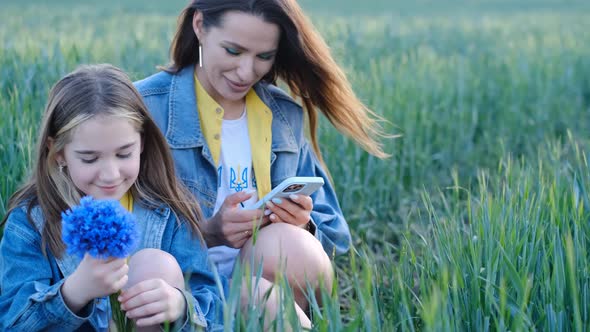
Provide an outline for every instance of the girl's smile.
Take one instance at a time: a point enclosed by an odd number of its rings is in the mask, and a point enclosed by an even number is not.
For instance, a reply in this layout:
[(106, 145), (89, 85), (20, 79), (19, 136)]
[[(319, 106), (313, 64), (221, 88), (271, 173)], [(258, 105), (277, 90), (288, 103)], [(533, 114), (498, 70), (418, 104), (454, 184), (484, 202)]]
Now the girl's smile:
[(78, 125), (74, 130), (70, 141), (65, 147), (60, 157), (67, 166), (67, 170), (75, 186), (86, 195), (99, 199), (120, 199), (134, 183), (139, 173), (141, 146), (141, 137), (131, 121), (124, 118), (112, 116), (97, 116), (89, 119)]

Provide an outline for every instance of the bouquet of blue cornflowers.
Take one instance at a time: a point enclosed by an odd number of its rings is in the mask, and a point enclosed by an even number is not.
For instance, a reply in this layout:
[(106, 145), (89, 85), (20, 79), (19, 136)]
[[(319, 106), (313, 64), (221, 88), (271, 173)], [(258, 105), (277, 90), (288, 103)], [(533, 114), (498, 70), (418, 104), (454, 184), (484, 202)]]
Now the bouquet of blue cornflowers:
[[(81, 199), (80, 204), (62, 213), (62, 236), (68, 253), (83, 257), (86, 253), (95, 258), (105, 259), (111, 257), (123, 258), (128, 256), (134, 248), (138, 239), (135, 219), (133, 215), (123, 208), (117, 200), (95, 200), (89, 196)], [(126, 318), (125, 314), (120, 308), (120, 304), (117, 299), (118, 294), (110, 294), (110, 299), (112, 318), (116, 325), (119, 332), (129, 331), (133, 330), (132, 322)]]

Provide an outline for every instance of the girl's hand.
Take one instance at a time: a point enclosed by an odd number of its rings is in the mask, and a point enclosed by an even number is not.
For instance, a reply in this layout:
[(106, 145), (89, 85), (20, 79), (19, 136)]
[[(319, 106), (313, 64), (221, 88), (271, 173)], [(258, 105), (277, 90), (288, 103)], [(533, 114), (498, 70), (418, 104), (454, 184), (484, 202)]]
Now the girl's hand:
[(266, 207), (265, 214), (269, 214), (269, 220), (274, 223), (279, 222), (285, 222), (299, 227), (303, 227), (311, 220), (311, 212), (313, 208), (313, 202), (310, 196), (302, 195), (297, 195), (291, 194), (288, 199), (282, 198), (276, 198), (266, 203)]
[(124, 258), (96, 259), (86, 254), (77, 268), (65, 281), (61, 289), (62, 295), (67, 305), (73, 312), (77, 312), (93, 299), (110, 295), (120, 290), (127, 282), (128, 278), (127, 274), (129, 269)]
[(186, 303), (183, 295), (180, 291), (161, 279), (148, 279), (134, 285), (128, 289), (124, 290), (118, 298), (121, 303), (121, 308), (126, 311), (126, 316), (131, 319), (134, 319), (137, 326), (148, 326), (160, 324), (166, 322), (173, 322), (180, 318), (186, 311)]
[(205, 239), (209, 248), (210, 247), (221, 245), (226, 245), (233, 248), (241, 248), (247, 240), (251, 237), (253, 228), (268, 221), (267, 219), (263, 218), (263, 214), (261, 210), (244, 210), (239, 204), (251, 198), (254, 192), (239, 192), (234, 194), (227, 196), (219, 210), (211, 219), (204, 223), (203, 227)]

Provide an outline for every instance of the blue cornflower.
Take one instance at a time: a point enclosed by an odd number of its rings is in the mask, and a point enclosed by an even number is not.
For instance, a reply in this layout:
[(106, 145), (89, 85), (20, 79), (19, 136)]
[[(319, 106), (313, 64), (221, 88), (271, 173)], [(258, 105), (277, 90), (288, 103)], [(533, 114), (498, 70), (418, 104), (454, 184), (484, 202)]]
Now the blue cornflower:
[(82, 198), (79, 205), (62, 213), (62, 235), (68, 254), (76, 254), (81, 257), (86, 253), (96, 258), (104, 258), (113, 257), (122, 258), (127, 257), (134, 248), (137, 241), (136, 223), (134, 216), (122, 207), (117, 200), (95, 200), (89, 196)]

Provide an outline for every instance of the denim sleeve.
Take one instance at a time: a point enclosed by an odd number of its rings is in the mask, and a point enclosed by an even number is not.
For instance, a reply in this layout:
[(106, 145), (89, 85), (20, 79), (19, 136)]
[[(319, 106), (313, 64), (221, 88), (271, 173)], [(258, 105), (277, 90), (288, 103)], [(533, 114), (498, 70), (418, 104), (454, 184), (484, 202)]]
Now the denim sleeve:
[(55, 282), (50, 263), (41, 251), (41, 240), (40, 235), (28, 222), (24, 211), (18, 209), (11, 212), (5, 225), (4, 232), (0, 245), (0, 331), (51, 331), (74, 330), (90, 319), (95, 307), (92, 302), (81, 311), (83, 316), (76, 315), (66, 306), (60, 290), (64, 280)]
[(311, 149), (306, 140), (301, 149), (297, 174), (299, 176), (314, 176), (324, 178), (325, 183), (321, 188), (311, 195), (314, 205), (311, 215), (312, 221), (316, 228), (315, 235), (322, 245), (329, 257), (347, 252), (350, 248), (351, 238), (349, 228), (341, 210), (337, 197), (328, 177), (326, 173), (322, 168), (315, 154)]
[[(193, 236), (187, 228), (185, 222), (182, 225), (176, 228), (172, 241), (170, 252), (177, 260), (185, 276), (187, 292), (184, 292), (187, 303), (187, 311), (182, 331), (191, 331), (195, 327), (209, 331), (216, 331), (223, 330), (223, 295), (227, 290), (227, 280), (216, 278), (209, 267), (207, 259), (207, 251), (205, 245), (201, 243), (199, 239)], [(191, 324), (186, 324), (190, 320)]]

